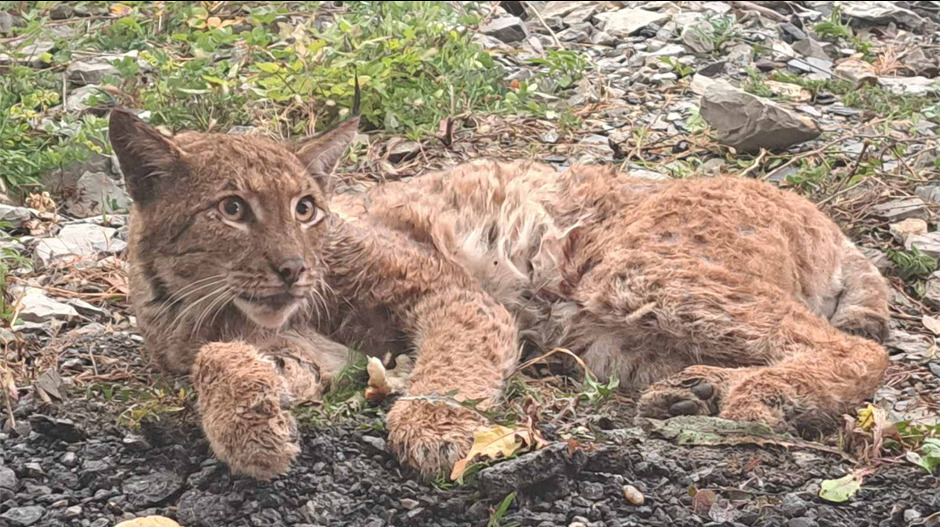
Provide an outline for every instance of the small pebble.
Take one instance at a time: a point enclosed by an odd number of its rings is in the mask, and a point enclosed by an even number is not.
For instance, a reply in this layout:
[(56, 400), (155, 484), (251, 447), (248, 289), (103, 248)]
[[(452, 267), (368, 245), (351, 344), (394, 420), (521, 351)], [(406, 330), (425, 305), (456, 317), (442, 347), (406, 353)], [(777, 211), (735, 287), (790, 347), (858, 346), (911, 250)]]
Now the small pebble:
[(636, 506), (642, 506), (645, 502), (645, 498), (641, 491), (632, 485), (624, 485), (622, 489), (623, 494), (627, 501)]

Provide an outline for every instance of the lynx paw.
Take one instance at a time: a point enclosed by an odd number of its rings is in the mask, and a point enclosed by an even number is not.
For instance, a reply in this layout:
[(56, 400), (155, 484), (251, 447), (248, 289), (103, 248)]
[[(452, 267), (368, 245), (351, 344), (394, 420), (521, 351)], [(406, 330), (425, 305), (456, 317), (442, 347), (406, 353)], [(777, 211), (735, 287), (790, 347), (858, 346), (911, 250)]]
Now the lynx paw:
[(654, 384), (645, 391), (639, 402), (639, 414), (645, 417), (661, 419), (684, 415), (716, 415), (720, 412), (722, 403), (728, 392), (729, 378), (734, 370), (703, 366), (692, 366), (675, 375)]
[(388, 415), (389, 439), (393, 449), (402, 464), (410, 466), (416, 470), (426, 479), (449, 474), (456, 461), (465, 456), (471, 447), (474, 430), (483, 423), (478, 414), (470, 409), (443, 403), (434, 403), (426, 401), (403, 400), (397, 402)]
[(203, 429), (216, 456), (230, 466), (232, 472), (266, 480), (286, 473), (299, 451), (296, 424), (293, 417), (282, 409), (290, 402), (283, 382), (272, 363), (262, 358), (253, 347), (238, 343), (217, 343), (207, 345), (200, 351), (193, 369), (194, 384), (198, 395)]

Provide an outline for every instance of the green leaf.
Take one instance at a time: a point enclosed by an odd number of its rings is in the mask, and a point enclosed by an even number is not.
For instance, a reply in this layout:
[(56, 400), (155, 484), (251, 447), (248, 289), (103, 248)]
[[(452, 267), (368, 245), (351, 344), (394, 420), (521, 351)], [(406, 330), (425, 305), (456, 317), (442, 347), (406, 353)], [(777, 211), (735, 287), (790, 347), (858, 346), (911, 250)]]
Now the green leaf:
[(277, 73), (280, 69), (280, 65), (276, 63), (267, 62), (256, 63), (256, 67), (263, 72), (271, 74)]
[(821, 489), (819, 493), (819, 497), (829, 502), (840, 503), (846, 502), (860, 490), (862, 480), (860, 475), (853, 473), (840, 478), (832, 480), (824, 480), (821, 484)]
[(940, 464), (940, 439), (934, 438), (927, 438), (924, 442), (920, 449), (920, 453), (914, 452), (909, 452), (906, 457), (911, 462), (925, 469), (928, 473), (933, 474)]

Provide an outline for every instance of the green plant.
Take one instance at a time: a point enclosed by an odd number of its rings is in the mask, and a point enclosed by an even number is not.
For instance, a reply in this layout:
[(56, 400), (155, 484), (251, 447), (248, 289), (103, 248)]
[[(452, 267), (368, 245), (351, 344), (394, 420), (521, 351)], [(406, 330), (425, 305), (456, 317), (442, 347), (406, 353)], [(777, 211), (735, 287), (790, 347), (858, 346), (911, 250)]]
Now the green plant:
[(692, 28), (701, 41), (710, 42), (713, 52), (717, 54), (722, 51), (726, 45), (738, 39), (740, 35), (736, 25), (737, 21), (735, 15), (724, 16), (710, 15), (705, 17)]
[(516, 496), (516, 492), (514, 492), (507, 495), (496, 509), (491, 514), (487, 527), (516, 527), (520, 525), (518, 522), (502, 523), (502, 520), (510, 507)]
[(804, 159), (797, 173), (789, 176), (785, 179), (787, 184), (802, 192), (809, 192), (818, 191), (825, 182), (829, 180), (831, 173), (831, 167), (827, 160), (823, 160), (821, 164), (815, 165)]
[(898, 268), (898, 276), (906, 281), (926, 278), (939, 268), (937, 259), (923, 253), (914, 246), (908, 251), (903, 251), (891, 250), (887, 251), (887, 256)]
[(545, 67), (546, 71), (539, 76), (540, 80), (553, 87), (552, 92), (563, 91), (571, 87), (583, 77), (584, 70), (589, 66), (589, 61), (582, 53), (572, 50), (547, 50), (545, 58), (533, 58), (528, 60), (528, 63)]
[(616, 375), (612, 375), (606, 382), (601, 382), (590, 373), (587, 373), (583, 382), (581, 391), (578, 397), (583, 401), (595, 405), (599, 405), (607, 400), (616, 393), (619, 384), (619, 380)]
[(849, 39), (853, 37), (854, 33), (851, 27), (842, 21), (841, 9), (833, 9), (828, 20), (821, 21), (813, 27), (813, 31), (822, 39), (831, 42), (837, 42), (842, 38)]
[(660, 57), (659, 61), (669, 66), (674, 73), (680, 78), (687, 77), (695, 73), (695, 69), (692, 67), (684, 64), (676, 58), (672, 57)]
[(742, 87), (747, 92), (761, 97), (770, 98), (774, 96), (773, 92), (766, 82), (763, 76), (756, 70), (748, 67), (747, 72), (748, 77)]

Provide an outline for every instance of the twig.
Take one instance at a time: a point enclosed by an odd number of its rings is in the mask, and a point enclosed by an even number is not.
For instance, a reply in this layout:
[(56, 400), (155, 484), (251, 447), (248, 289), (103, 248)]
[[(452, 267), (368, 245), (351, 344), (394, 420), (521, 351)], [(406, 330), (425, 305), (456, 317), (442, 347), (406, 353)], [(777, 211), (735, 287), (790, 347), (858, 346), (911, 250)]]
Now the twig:
[(565, 49), (565, 47), (558, 38), (556, 34), (549, 26), (540, 14), (538, 9), (531, 5), (531, 2), (526, 1), (522, 3), (524, 3), (535, 15), (541, 24), (548, 32), (557, 47), (561, 49)]
[(739, 176), (743, 178), (746, 177), (751, 173), (759, 168), (761, 164), (767, 153), (767, 149), (761, 148), (760, 153), (752, 164), (745, 170)]

